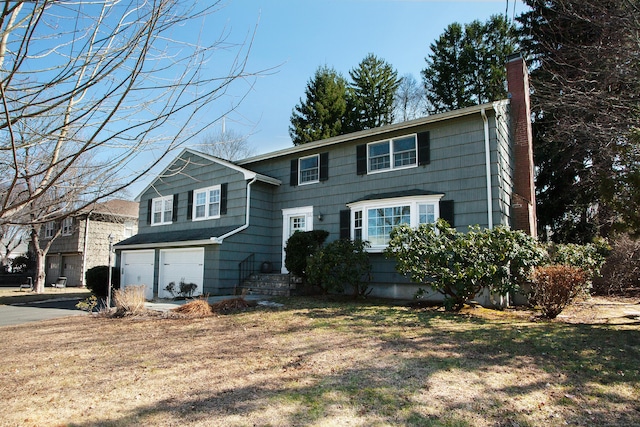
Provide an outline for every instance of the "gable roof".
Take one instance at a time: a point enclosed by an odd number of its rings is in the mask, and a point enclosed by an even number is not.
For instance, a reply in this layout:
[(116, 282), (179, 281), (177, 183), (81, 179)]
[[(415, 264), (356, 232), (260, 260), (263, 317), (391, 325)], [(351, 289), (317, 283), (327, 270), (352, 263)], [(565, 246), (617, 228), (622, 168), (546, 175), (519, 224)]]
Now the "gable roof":
[(282, 184), (281, 180), (255, 172), (240, 166), (234, 163), (208, 154), (189, 148), (185, 148), (174, 159), (161, 173), (157, 174), (156, 178), (141, 191), (135, 199), (136, 201), (140, 201), (142, 195), (149, 190), (157, 179), (167, 173), (176, 162), (177, 160), (182, 158), (185, 153), (189, 153), (203, 158), (243, 174), (245, 180), (251, 180), (255, 179), (268, 184), (278, 186)]
[(138, 213), (139, 203), (132, 201), (117, 199), (113, 199), (107, 201), (94, 203), (84, 208), (77, 212), (77, 215), (88, 215), (97, 214), (113, 216), (136, 218), (138, 217)]
[(463, 108), (447, 112), (427, 116), (412, 120), (346, 134), (341, 135), (288, 148), (267, 153), (236, 161), (235, 164), (240, 165), (245, 165), (269, 159), (297, 153), (367, 137), (386, 134), (394, 131), (406, 129), (431, 123), (434, 123), (480, 113), (484, 110), (494, 110), (499, 106), (509, 104), (509, 99)]

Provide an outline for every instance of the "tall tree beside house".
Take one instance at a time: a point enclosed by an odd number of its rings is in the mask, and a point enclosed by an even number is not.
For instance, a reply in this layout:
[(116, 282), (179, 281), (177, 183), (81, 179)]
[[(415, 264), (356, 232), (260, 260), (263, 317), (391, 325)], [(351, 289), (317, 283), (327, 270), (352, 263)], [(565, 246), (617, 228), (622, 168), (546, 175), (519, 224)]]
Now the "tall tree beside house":
[(295, 146), (310, 142), (328, 138), (345, 133), (344, 128), (347, 104), (346, 80), (332, 68), (321, 66), (316, 71), (314, 76), (307, 84), (305, 91), (305, 99), (295, 106), (291, 118), (291, 125), (288, 130)]
[(534, 124), (535, 152), (539, 228), (551, 231), (550, 237), (557, 241), (578, 242), (590, 241), (595, 235), (607, 235), (614, 229), (631, 227), (634, 232), (640, 232), (638, 214), (640, 207), (637, 195), (640, 191), (640, 149), (632, 132), (640, 123), (640, 10), (636, 2), (601, 0), (524, 0), (530, 9), (519, 17), (522, 48), (530, 57), (535, 67), (531, 73), (532, 93), (532, 108), (536, 113)]
[(368, 54), (357, 67), (348, 72), (351, 78), (348, 96), (349, 102), (349, 113), (351, 117), (348, 131), (356, 131), (374, 128), (394, 123), (394, 101), (396, 92), (401, 82), (397, 72), (390, 64), (372, 54)]
[(247, 158), (255, 154), (255, 149), (249, 145), (247, 137), (234, 130), (222, 129), (204, 137), (202, 141), (198, 146), (198, 149), (203, 152), (225, 160), (233, 161)]
[[(218, 10), (218, 1), (199, 4), (190, 1), (158, 0), (152, 2), (99, 0), (88, 2), (18, 0), (4, 3), (0, 10), (0, 224), (39, 224), (61, 220), (67, 211), (58, 207), (48, 210), (42, 209), (58, 199), (64, 206), (72, 199), (78, 209), (115, 194), (146, 173), (178, 146), (203, 131), (211, 121), (210, 108), (235, 81), (255, 76), (246, 70), (249, 42), (237, 44), (236, 54), (222, 74), (214, 75), (203, 71), (221, 44), (229, 42), (227, 34), (204, 45), (179, 39), (176, 28), (193, 22), (199, 28), (207, 16)], [(75, 180), (74, 197), (68, 198), (71, 178)], [(85, 168), (91, 162), (91, 171)]]
[(440, 113), (505, 98), (506, 92), (504, 85), (506, 78), (505, 64), (508, 56), (517, 49), (517, 40), (514, 26), (506, 21), (502, 15), (495, 15), (484, 23), (477, 20), (463, 26), (458, 23), (451, 23), (436, 41), (430, 45), (431, 52), (425, 59), (427, 66), (422, 71), (423, 81), (426, 93), (429, 114)]

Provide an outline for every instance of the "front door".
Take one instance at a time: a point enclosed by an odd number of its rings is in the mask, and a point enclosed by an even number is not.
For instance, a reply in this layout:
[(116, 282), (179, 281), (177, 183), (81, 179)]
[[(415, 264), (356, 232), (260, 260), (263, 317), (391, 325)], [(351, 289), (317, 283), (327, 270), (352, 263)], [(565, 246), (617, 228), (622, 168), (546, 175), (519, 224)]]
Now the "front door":
[(297, 231), (313, 231), (313, 206), (307, 206), (298, 208), (284, 209), (282, 210), (283, 214), (283, 232), (282, 255), (282, 263), (281, 272), (284, 274), (289, 273), (285, 266), (285, 251), (286, 243), (290, 236), (294, 234)]

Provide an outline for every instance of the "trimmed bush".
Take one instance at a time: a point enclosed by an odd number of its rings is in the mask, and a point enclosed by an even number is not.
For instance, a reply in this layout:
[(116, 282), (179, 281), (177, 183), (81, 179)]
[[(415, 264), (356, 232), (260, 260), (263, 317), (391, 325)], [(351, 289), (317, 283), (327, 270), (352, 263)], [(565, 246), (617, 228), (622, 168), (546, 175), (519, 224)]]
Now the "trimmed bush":
[(320, 288), (324, 293), (337, 292), (341, 293), (345, 291), (345, 286), (350, 287), (354, 298), (366, 296), (370, 291), (368, 287), (368, 281), (370, 280), (371, 266), (368, 254), (364, 249), (369, 246), (367, 242), (359, 241), (352, 241), (348, 239), (339, 239), (328, 244), (307, 259), (307, 278), (310, 283)]
[(588, 275), (581, 269), (576, 267), (565, 265), (551, 265), (553, 266), (536, 267), (532, 275), (532, 292), (531, 299), (534, 304), (540, 306), (543, 316), (552, 319), (558, 316), (566, 306), (570, 304), (576, 297), (582, 293), (586, 292), (588, 284)]
[(307, 258), (317, 252), (322, 246), (329, 234), (326, 230), (315, 230), (306, 232), (296, 231), (287, 241), (285, 249), (285, 268), (291, 273), (299, 277), (305, 278), (306, 274)]
[[(85, 273), (85, 279), (87, 288), (91, 290), (93, 294), (98, 297), (107, 298), (108, 278), (109, 267), (105, 265), (102, 266), (97, 266), (90, 269)], [(112, 266), (112, 289), (120, 289), (120, 276), (116, 268)]]

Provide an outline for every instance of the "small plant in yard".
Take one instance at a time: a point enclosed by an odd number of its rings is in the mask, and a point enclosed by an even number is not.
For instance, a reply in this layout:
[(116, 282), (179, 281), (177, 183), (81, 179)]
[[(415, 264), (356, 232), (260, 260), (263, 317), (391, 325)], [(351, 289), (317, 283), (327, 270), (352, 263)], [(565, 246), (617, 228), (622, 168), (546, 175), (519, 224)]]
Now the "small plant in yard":
[(145, 285), (136, 285), (134, 286), (128, 286), (121, 290), (116, 290), (114, 293), (114, 301), (116, 308), (116, 313), (121, 314), (139, 314), (145, 311)]
[(537, 267), (534, 271), (532, 277), (532, 290), (531, 301), (535, 304), (540, 306), (544, 317), (552, 319), (558, 316), (566, 306), (570, 304), (578, 295), (585, 292), (588, 284), (588, 275), (581, 269), (576, 267), (565, 265), (555, 265), (551, 266)]
[(354, 241), (347, 239), (340, 239), (330, 243), (307, 259), (307, 278), (309, 282), (321, 288), (324, 293), (337, 292), (343, 293), (345, 285), (351, 288), (354, 298), (367, 295), (370, 291), (367, 284), (370, 279), (371, 271), (371, 266), (368, 254), (365, 250), (369, 243), (360, 240)]
[(84, 311), (91, 312), (94, 310), (98, 303), (97, 298), (95, 295), (91, 295), (91, 296), (81, 301), (80, 301), (76, 304), (76, 308), (77, 308)]
[(186, 283), (183, 278), (176, 287), (176, 282), (170, 282), (164, 289), (167, 291), (175, 298), (176, 294), (182, 298), (187, 298), (192, 296), (193, 292), (197, 289), (197, 285), (194, 283)]

